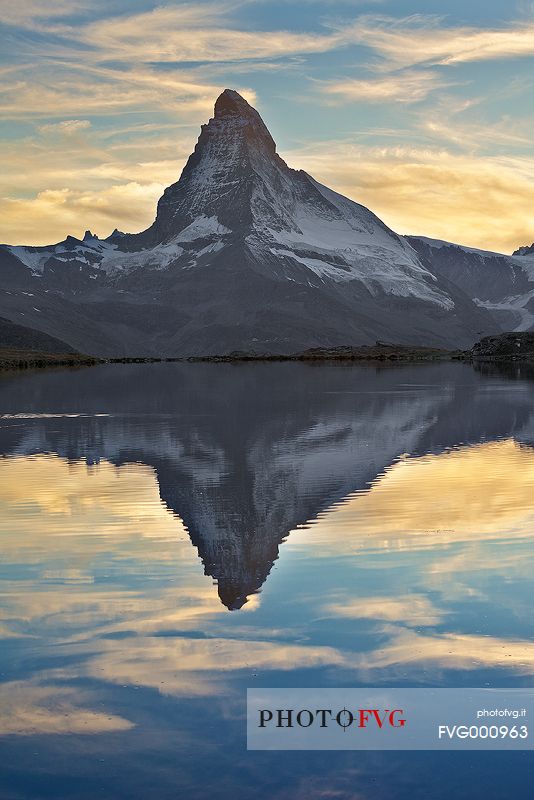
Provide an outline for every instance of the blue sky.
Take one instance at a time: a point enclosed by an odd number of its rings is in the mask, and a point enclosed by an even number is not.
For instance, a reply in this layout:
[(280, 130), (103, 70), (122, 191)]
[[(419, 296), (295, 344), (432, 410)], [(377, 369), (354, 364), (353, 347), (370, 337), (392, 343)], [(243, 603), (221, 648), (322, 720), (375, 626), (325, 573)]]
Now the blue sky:
[(417, 233), (507, 252), (534, 239), (534, 148), (532, 143), (534, 76), (534, 2), (391, 2), (376, 0), (327, 0), (173, 3), (75, 0), (0, 0), (3, 48), (0, 63), (2, 162), (0, 169), (0, 242), (46, 243), (82, 233), (87, 226), (103, 237), (115, 227), (136, 231), (151, 223), (163, 187), (176, 180), (218, 93), (225, 87), (237, 88), (259, 109), (277, 142), (279, 152), (291, 166), (308, 170), (318, 179), (366, 205), (400, 233)]

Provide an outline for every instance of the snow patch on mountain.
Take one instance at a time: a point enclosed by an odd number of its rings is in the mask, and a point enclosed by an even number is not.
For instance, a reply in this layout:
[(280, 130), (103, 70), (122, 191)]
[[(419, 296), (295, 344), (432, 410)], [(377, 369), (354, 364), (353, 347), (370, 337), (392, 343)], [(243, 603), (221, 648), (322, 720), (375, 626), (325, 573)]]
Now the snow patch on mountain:
[(58, 261), (82, 263), (92, 266), (98, 266), (103, 259), (116, 250), (117, 245), (95, 238), (82, 241), (69, 236), (66, 240), (55, 245), (34, 247), (22, 246), (7, 246), (5, 247), (35, 274), (42, 274), (48, 261), (52, 258)]
[(494, 302), (484, 301), (474, 297), (474, 302), (480, 307), (482, 307), (493, 313), (504, 312), (510, 312), (516, 316), (517, 324), (512, 330), (515, 332), (526, 331), (530, 330), (534, 325), (534, 313), (527, 307), (534, 298), (534, 288), (524, 295), (512, 296), (505, 298), (500, 302)]
[[(268, 243), (271, 254), (294, 259), (317, 275), (337, 282), (360, 281), (374, 295), (379, 291), (401, 297), (412, 297), (436, 304), (446, 309), (454, 309), (454, 300), (437, 286), (437, 278), (422, 265), (414, 249), (403, 239), (390, 230), (368, 209), (334, 192), (316, 181), (305, 173), (287, 170), (298, 178), (288, 187), (285, 181), (285, 194), (291, 196), (285, 207), (281, 207), (280, 201), (270, 208), (275, 212), (266, 218), (257, 199), (253, 233), (246, 239), (252, 248), (260, 253), (264, 243)], [(283, 223), (273, 227), (273, 217)], [(274, 186), (270, 195), (275, 196)], [(266, 194), (264, 182), (262, 194)]]
[(178, 233), (175, 240), (177, 242), (191, 242), (214, 235), (220, 236), (231, 233), (230, 229), (221, 224), (216, 216), (207, 217), (204, 215), (200, 215), (188, 226)]
[(139, 251), (125, 252), (120, 250), (120, 240), (124, 235), (113, 235), (114, 242), (99, 239), (86, 233), (83, 241), (70, 237), (56, 245), (38, 247), (6, 246), (8, 250), (24, 264), (30, 268), (35, 276), (42, 275), (46, 265), (51, 260), (67, 263), (72, 262), (73, 266), (86, 265), (100, 270), (109, 275), (120, 273), (124, 274), (142, 268), (162, 270), (166, 268), (186, 252), (184, 245), (193, 245), (198, 241), (198, 248), (191, 249), (191, 258), (197, 259), (207, 254), (217, 252), (225, 245), (221, 238), (232, 232), (228, 228), (221, 224), (216, 216), (200, 215), (176, 235), (172, 241)]

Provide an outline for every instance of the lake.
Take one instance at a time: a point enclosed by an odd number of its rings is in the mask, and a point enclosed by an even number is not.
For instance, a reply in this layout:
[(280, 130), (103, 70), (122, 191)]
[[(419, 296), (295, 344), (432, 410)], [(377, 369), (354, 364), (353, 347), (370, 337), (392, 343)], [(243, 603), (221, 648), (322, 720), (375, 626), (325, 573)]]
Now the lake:
[(2, 374), (0, 378), (0, 755), (2, 800), (176, 799), (375, 800), (532, 797), (534, 755), (530, 752), (255, 752), (246, 750), (246, 689), (262, 687), (532, 687), (534, 665), (534, 370), (446, 363), (393, 366), (317, 364), (164, 364), (104, 365), (89, 369)]

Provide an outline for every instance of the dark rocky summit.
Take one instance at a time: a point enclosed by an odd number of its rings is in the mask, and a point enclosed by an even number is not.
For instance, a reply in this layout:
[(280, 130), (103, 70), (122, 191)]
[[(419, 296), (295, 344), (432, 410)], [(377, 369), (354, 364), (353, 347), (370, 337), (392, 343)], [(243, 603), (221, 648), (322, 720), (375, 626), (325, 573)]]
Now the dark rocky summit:
[(513, 256), (517, 256), (534, 255), (534, 243), (529, 246), (523, 246), (519, 248), (513, 252)]

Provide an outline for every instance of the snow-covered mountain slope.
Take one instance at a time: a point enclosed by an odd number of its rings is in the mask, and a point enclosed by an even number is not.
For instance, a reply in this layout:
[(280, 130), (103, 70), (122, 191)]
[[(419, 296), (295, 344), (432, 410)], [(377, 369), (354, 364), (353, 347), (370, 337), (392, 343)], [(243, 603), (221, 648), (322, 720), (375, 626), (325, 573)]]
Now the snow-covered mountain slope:
[(373, 343), (377, 338), (406, 343), (469, 347), (479, 336), (500, 331), (489, 312), (475, 304), (462, 290), (427, 266), (409, 241), (397, 235), (366, 208), (326, 188), (303, 171), (290, 169), (277, 153), (275, 143), (258, 113), (236, 92), (226, 89), (216, 101), (214, 116), (203, 129), (179, 180), (164, 191), (153, 225), (140, 234), (115, 233), (101, 241), (88, 231), (82, 241), (71, 237), (51, 247), (2, 246), (0, 256), (0, 314), (60, 336), (81, 350), (106, 355), (195, 355), (243, 349), (287, 353), (313, 346)]
[(118, 232), (114, 232), (109, 239), (101, 241), (91, 231), (86, 231), (83, 241), (69, 235), (65, 240), (54, 245), (37, 247), (19, 246), (8, 246), (9, 251), (18, 258), (31, 270), (34, 275), (42, 275), (51, 263), (57, 262), (83, 264), (88, 266), (99, 265), (103, 258), (117, 247), (113, 240)]
[(446, 278), (458, 286), (480, 307), (489, 311), (504, 330), (526, 331), (534, 329), (534, 247), (522, 247), (511, 256), (470, 248), (439, 240), (435, 240), (424, 237), (406, 237), (410, 243), (418, 253), (423, 264), (436, 275)]

